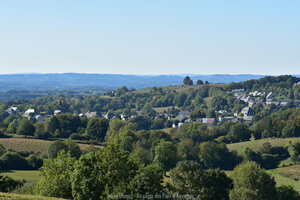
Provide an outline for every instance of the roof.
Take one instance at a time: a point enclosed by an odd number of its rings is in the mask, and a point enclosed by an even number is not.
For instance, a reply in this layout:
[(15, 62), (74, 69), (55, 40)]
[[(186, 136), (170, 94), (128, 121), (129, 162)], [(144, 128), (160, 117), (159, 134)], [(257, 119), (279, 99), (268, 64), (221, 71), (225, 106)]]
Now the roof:
[(97, 116), (97, 112), (88, 112), (84, 115), (88, 118), (92, 118)]
[(266, 99), (270, 99), (274, 97), (275, 96), (273, 92), (271, 92), (267, 95)]
[(35, 113), (35, 109), (29, 109), (24, 113), (29, 113), (27, 114), (31, 113)]
[(215, 118), (203, 118), (203, 120), (202, 120), (204, 124), (211, 124), (215, 123)]

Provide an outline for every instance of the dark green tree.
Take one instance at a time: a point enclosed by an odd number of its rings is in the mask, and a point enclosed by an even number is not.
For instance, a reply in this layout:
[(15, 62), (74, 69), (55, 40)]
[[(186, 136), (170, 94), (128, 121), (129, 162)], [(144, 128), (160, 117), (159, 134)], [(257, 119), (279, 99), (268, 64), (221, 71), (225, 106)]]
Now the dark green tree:
[(228, 199), (229, 190), (232, 188), (232, 180), (227, 177), (225, 173), (218, 170), (208, 170), (206, 171), (202, 170), (201, 165), (194, 161), (182, 161), (177, 164), (177, 166), (170, 172), (171, 184), (169, 188), (173, 194), (178, 195), (190, 195), (194, 199), (209, 200), (213, 200), (217, 199), (224, 200)]
[(183, 84), (186, 85), (193, 85), (193, 81), (191, 80), (189, 76), (186, 76), (183, 81)]
[(91, 119), (90, 119), (87, 126), (86, 133), (91, 136), (102, 142), (103, 142), (106, 135), (107, 131), (109, 127), (109, 120), (108, 120), (104, 118), (93, 118)]
[(52, 143), (51, 144), (48, 149), (48, 157), (51, 158), (56, 158), (58, 154), (60, 151), (64, 151), (66, 154), (68, 150), (68, 146), (61, 140), (57, 140)]
[(197, 80), (197, 85), (203, 85), (205, 83), (201, 80)]
[(158, 166), (153, 164), (143, 168), (141, 168), (138, 173), (130, 183), (132, 195), (139, 199), (139, 195), (151, 195), (155, 196), (156, 194), (161, 195), (164, 191), (163, 182), (163, 178), (164, 170)]
[(300, 199), (300, 195), (299, 194), (292, 186), (288, 185), (289, 186), (283, 185), (281, 186), (280, 186), (276, 188), (277, 192), (277, 200), (298, 200)]
[(177, 147), (172, 142), (168, 141), (161, 140), (159, 144), (155, 147), (155, 154), (154, 163), (158, 164), (161, 167), (165, 170), (167, 171), (176, 166), (177, 161), (178, 163)]
[(17, 134), (20, 135), (29, 135), (33, 136), (35, 131), (35, 127), (33, 125), (31, 121), (30, 121), (26, 118), (22, 118), (20, 121), (19, 125), (17, 129)]

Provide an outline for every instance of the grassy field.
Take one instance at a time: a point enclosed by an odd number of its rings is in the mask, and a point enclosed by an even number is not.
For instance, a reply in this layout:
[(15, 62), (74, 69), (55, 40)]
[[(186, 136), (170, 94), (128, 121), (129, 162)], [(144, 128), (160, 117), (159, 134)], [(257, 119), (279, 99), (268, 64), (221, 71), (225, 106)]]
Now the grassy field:
[(243, 150), (247, 147), (253, 150), (257, 151), (261, 147), (263, 143), (268, 142), (273, 146), (283, 146), (289, 143), (290, 142), (295, 142), (299, 140), (300, 142), (300, 138), (299, 137), (297, 138), (267, 138), (258, 140), (242, 142), (229, 144), (227, 145), (230, 150), (236, 150), (239, 154), (243, 152)]
[(300, 191), (300, 165), (291, 165), (293, 166), (278, 168), (267, 171), (276, 179), (277, 185), (290, 185), (294, 187), (299, 193)]
[(42, 196), (28, 195), (15, 194), (9, 193), (1, 193), (0, 191), (0, 200), (64, 200), (60, 198), (43, 197)]
[[(168, 109), (172, 109), (173, 106), (170, 106), (166, 107), (153, 107), (154, 110), (159, 113), (164, 113), (164, 111), (168, 111)], [(176, 106), (173, 108), (178, 109), (178, 107)]]
[(5, 171), (0, 171), (2, 175), (8, 176), (16, 180), (25, 180), (26, 182), (23, 186), (23, 187), (15, 189), (16, 190), (12, 191), (13, 193), (24, 194), (32, 194), (34, 187), (38, 181), (39, 179), (38, 171), (36, 170), (9, 170)]
[(0, 171), (2, 175), (8, 176), (12, 178), (17, 180), (21, 180), (23, 179), (27, 181), (28, 182), (37, 181), (39, 180), (38, 171), (36, 170), (8, 170), (4, 171)]
[[(47, 154), (48, 149), (50, 145), (53, 141), (41, 140), (37, 139), (19, 138), (0, 138), (0, 144), (1, 144), (7, 149), (11, 149), (17, 151), (27, 151), (40, 152), (44, 154)], [(83, 144), (79, 144), (80, 148), (83, 150), (84, 150), (94, 145)]]

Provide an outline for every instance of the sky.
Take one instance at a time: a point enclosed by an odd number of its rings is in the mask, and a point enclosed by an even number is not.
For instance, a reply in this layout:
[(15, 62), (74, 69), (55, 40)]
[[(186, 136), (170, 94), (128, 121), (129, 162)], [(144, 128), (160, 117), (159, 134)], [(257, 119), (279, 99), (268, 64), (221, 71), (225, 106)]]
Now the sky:
[(19, 73), (62, 73), (67, 72), (113, 74), (262, 74), (267, 75), (290, 74), (300, 74), (300, 0), (294, 0), (225, 0), (184, 0), (48, 0), (0, 0), (0, 74)]

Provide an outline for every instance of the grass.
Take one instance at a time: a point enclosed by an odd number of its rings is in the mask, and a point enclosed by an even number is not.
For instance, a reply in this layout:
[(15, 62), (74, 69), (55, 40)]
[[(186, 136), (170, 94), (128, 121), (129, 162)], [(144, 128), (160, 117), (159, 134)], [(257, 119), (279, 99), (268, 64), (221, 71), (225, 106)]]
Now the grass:
[[(164, 111), (168, 111), (168, 109), (172, 109), (173, 107), (174, 106), (169, 106), (167, 107), (153, 107), (154, 110), (159, 113), (164, 113)], [(176, 106), (173, 108), (178, 109), (178, 107)]]
[(33, 193), (34, 187), (39, 180), (38, 170), (7, 170), (5, 171), (0, 171), (2, 175), (4, 175), (12, 178), (16, 180), (24, 180), (27, 182), (20, 188), (18, 188), (13, 191), (13, 193), (24, 194), (29, 194)]
[(0, 200), (64, 200), (60, 198), (45, 197), (32, 195), (11, 194), (13, 193), (1, 193), (0, 191)]
[(296, 142), (298, 139), (300, 142), (300, 138), (299, 137), (297, 138), (268, 138), (256, 140), (243, 142), (228, 144), (227, 147), (231, 150), (236, 150), (239, 154), (243, 153), (244, 149), (247, 147), (253, 150), (258, 151), (260, 147), (261, 147), (263, 143), (268, 142), (273, 146), (284, 146), (288, 144), (290, 142)]
[(267, 171), (275, 178), (277, 185), (290, 185), (294, 187), (299, 193), (300, 191), (300, 165), (291, 165), (293, 166), (278, 168)]
[[(48, 149), (50, 145), (53, 141), (43, 140), (38, 139), (20, 138), (0, 138), (0, 144), (1, 144), (7, 149), (11, 149), (17, 151), (27, 151), (40, 152), (44, 154), (47, 154)], [(94, 145), (84, 144), (78, 144), (82, 150), (84, 150), (88, 148), (93, 146)]]
[(21, 180), (23, 179), (29, 182), (33, 181), (37, 181), (39, 180), (38, 171), (36, 170), (7, 170), (3, 171), (0, 171), (2, 175), (8, 176), (12, 178), (17, 180)]

